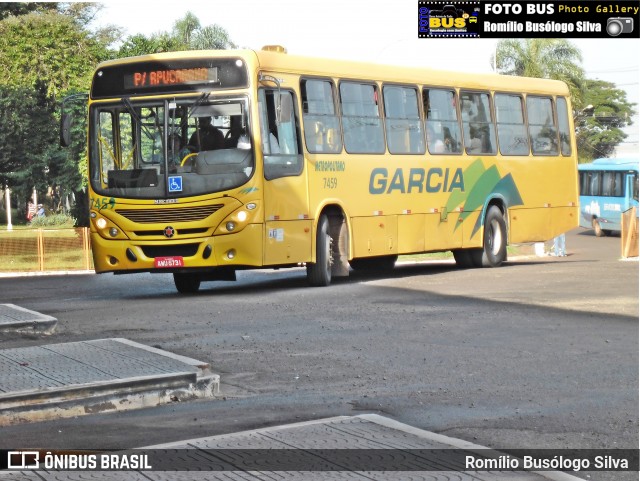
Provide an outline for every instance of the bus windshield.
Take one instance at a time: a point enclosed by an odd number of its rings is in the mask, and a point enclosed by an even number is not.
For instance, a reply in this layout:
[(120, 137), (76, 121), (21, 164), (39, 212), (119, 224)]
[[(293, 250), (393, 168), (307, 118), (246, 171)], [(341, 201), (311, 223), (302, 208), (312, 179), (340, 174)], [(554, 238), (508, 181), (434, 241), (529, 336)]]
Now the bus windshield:
[(135, 101), (125, 97), (118, 103), (95, 103), (91, 111), (91, 184), (97, 194), (122, 198), (165, 199), (213, 193), (241, 186), (250, 178), (254, 170), (254, 155), (250, 140), (248, 113), (248, 99), (244, 97), (210, 98), (206, 93), (197, 99), (170, 99)]

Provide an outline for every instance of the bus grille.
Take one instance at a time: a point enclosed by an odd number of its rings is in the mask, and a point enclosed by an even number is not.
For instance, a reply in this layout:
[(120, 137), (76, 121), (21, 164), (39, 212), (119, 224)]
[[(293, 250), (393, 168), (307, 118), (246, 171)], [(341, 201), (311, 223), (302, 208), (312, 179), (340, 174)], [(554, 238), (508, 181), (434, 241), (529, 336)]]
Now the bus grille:
[(209, 216), (224, 206), (224, 204), (209, 205), (196, 207), (167, 208), (145, 209), (115, 209), (117, 213), (134, 222), (146, 224), (157, 223), (167, 223), (186, 222), (202, 220)]
[(181, 244), (183, 245), (149, 246), (140, 246), (145, 256), (152, 258), (170, 256), (192, 257), (196, 254), (200, 244)]

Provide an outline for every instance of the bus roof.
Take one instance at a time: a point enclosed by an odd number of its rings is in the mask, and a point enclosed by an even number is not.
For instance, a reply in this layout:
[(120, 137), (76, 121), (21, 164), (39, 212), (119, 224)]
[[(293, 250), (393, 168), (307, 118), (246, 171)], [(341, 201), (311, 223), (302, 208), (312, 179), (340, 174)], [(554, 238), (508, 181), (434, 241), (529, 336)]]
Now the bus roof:
[(603, 158), (595, 159), (592, 163), (582, 164), (578, 164), (578, 170), (583, 171), (603, 170), (618, 171), (639, 170), (639, 158), (631, 158)]
[(351, 79), (366, 79), (393, 82), (458, 87), (473, 89), (542, 93), (569, 96), (568, 86), (562, 81), (535, 78), (508, 76), (493, 74), (473, 74), (440, 70), (429, 68), (408, 67), (291, 55), (271, 50), (203, 50), (199, 51), (170, 52), (113, 60), (101, 63), (98, 68), (109, 66), (123, 65), (139, 61), (166, 61), (172, 59), (191, 59), (233, 56), (240, 57), (256, 62), (259, 69), (270, 71), (279, 71), (302, 75), (332, 77)]

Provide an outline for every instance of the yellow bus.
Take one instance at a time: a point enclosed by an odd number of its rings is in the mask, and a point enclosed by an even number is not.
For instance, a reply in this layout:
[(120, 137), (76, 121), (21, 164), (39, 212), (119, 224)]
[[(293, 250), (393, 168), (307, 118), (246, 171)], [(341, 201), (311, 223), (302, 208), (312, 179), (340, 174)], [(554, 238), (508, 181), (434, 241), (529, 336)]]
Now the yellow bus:
[(89, 176), (91, 241), (96, 272), (172, 272), (178, 292), (196, 292), (204, 280), (234, 280), (236, 270), (306, 266), (308, 283), (322, 287), (353, 269), (392, 268), (399, 254), (452, 251), (459, 267), (497, 267), (507, 259), (507, 244), (545, 241), (578, 226), (577, 156), (568, 87), (559, 81), (489, 75), (476, 75), (293, 56), (277, 45), (258, 50), (173, 52), (104, 62), (96, 68), (89, 98)]

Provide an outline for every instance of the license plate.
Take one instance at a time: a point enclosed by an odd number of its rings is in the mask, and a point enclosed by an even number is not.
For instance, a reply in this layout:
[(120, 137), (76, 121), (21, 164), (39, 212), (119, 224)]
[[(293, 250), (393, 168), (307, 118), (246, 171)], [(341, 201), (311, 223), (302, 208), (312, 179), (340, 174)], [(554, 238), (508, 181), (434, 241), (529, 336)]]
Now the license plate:
[(173, 256), (169, 257), (156, 257), (154, 260), (154, 264), (155, 268), (167, 268), (184, 267), (184, 262), (183, 257), (179, 256)]

